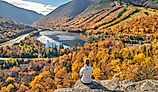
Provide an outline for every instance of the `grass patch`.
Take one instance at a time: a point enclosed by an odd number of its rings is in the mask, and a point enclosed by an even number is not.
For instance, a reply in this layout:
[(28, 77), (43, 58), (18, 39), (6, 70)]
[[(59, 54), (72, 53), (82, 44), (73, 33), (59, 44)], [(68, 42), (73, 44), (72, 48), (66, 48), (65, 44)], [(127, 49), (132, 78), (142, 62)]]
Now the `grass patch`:
[(149, 15), (150, 13), (146, 11), (145, 10), (144, 14)]
[(126, 11), (127, 13), (128, 9), (126, 7), (123, 12), (119, 14), (118, 18), (119, 17), (122, 17), (125, 13)]

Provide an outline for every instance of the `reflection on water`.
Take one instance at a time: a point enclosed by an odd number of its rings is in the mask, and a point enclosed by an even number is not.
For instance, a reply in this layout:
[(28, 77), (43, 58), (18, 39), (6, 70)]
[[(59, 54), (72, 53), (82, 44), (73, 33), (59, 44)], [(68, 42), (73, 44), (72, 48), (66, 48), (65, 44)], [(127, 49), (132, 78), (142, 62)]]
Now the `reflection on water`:
[(71, 40), (69, 41), (73, 40), (76, 40), (77, 38), (73, 36), (61, 35), (57, 35), (59, 41), (66, 40)]
[(81, 34), (77, 33), (64, 32), (58, 31), (43, 31), (39, 33), (39, 37), (36, 39), (38, 40), (46, 45), (46, 47), (55, 47), (53, 46), (60, 47), (61, 45), (65, 48), (69, 48), (80, 45), (80, 46), (84, 45), (85, 42), (79, 38), (79, 35)]

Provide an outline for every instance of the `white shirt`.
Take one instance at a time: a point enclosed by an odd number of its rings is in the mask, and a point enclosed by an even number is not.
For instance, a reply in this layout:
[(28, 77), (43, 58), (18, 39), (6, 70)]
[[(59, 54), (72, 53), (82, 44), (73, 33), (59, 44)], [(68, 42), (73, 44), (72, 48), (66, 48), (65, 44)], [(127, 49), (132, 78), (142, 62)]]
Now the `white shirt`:
[(90, 66), (86, 66), (85, 64), (85, 66), (81, 68), (80, 72), (80, 76), (82, 76), (81, 81), (84, 83), (91, 83), (92, 82), (92, 78), (91, 78), (93, 70), (94, 69)]

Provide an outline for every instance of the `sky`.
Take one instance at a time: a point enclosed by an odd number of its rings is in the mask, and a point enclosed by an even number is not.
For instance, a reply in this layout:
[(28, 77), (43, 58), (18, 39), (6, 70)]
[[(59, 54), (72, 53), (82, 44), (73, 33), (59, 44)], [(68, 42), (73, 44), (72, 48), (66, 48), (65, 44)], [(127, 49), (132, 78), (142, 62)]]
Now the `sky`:
[(5, 1), (18, 7), (34, 11), (41, 14), (46, 15), (48, 14), (59, 6), (70, 1), (71, 0), (2, 0)]
[(28, 0), (30, 1), (43, 3), (47, 4), (51, 4), (57, 7), (63, 4), (68, 2), (69, 1), (71, 0)]

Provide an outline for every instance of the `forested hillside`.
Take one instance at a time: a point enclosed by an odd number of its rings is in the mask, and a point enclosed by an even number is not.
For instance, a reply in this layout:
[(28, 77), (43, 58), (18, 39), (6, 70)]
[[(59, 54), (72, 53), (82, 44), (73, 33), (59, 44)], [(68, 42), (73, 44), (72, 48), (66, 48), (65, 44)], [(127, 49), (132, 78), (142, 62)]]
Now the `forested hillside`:
[(24, 34), (29, 33), (35, 30), (36, 30), (36, 29), (30, 26), (14, 22), (6, 19), (0, 18), (0, 43), (2, 43), (8, 41), (17, 37)]
[[(8, 60), (0, 61), (0, 68), (1, 68), (0, 72), (1, 76), (0, 75), (1, 83), (0, 81), (1, 91), (37, 91), (41, 90), (44, 92), (52, 91), (58, 88), (72, 87), (75, 83), (75, 82), (79, 80), (79, 69), (83, 66), (85, 58), (89, 58), (94, 69), (93, 74), (93, 78), (96, 80), (102, 80), (111, 79), (116, 73), (122, 73), (117, 77), (121, 80), (127, 80), (138, 81), (146, 79), (155, 79), (158, 74), (158, 63), (157, 61), (158, 57), (157, 53), (158, 49), (157, 44), (158, 42), (157, 37), (151, 36), (149, 37), (150, 41), (149, 45), (145, 45), (131, 46), (123, 41), (128, 37), (124, 36), (112, 36), (108, 39), (101, 37), (91, 40), (91, 43), (87, 43), (84, 47), (78, 47), (72, 51), (68, 49), (62, 49), (55, 53), (59, 57), (50, 58), (51, 55), (55, 55), (53, 48), (44, 49), (43, 45), (38, 41), (34, 41), (33, 37), (26, 39), (19, 44), (11, 47), (6, 47), (0, 48), (1, 56), (9, 56), (11, 55), (15, 57), (28, 56), (32, 57), (32, 56), (36, 57), (39, 53), (38, 51), (44, 52), (41, 56), (50, 57), (46, 59), (38, 58), (33, 60), (25, 59), (17, 59), (11, 58)], [(130, 37), (135, 39), (138, 37)], [(143, 39), (140, 36), (139, 39)], [(108, 36), (107, 34), (103, 36)]]

